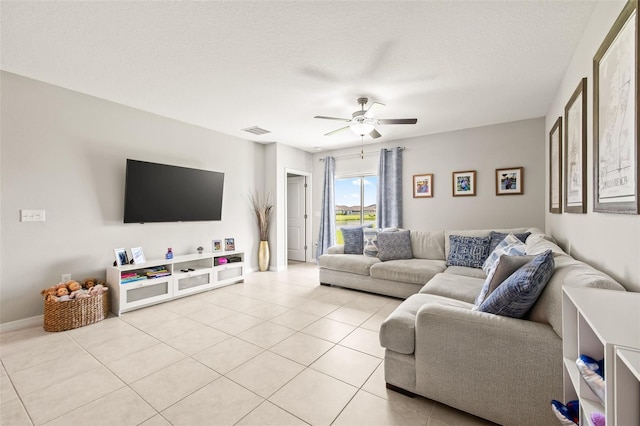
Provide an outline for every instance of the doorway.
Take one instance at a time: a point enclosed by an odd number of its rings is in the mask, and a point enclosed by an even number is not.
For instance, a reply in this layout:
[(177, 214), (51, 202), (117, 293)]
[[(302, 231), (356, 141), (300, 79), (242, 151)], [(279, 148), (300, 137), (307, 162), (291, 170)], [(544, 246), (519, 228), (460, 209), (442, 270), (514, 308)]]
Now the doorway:
[(302, 172), (287, 171), (287, 179), (286, 202), (287, 207), (286, 222), (287, 263), (292, 262), (305, 262), (310, 258), (309, 249), (309, 238), (310, 226), (309, 222), (310, 198), (310, 175)]

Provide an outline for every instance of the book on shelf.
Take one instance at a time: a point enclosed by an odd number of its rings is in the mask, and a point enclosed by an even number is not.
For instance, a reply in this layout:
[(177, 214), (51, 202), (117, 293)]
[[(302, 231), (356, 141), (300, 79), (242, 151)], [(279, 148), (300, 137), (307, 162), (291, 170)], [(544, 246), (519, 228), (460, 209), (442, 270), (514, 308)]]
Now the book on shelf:
[(135, 277), (124, 278), (126, 279), (121, 279), (121, 284), (123, 284), (141, 280), (145, 280), (148, 278), (145, 276), (133, 276)]

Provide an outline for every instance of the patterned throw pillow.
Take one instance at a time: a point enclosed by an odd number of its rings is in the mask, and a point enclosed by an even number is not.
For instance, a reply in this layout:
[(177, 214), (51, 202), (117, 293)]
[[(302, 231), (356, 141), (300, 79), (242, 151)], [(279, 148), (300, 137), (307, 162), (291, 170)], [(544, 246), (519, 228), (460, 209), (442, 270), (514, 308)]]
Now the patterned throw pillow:
[[(490, 234), (491, 239), (490, 248), (490, 253), (493, 252), (498, 244), (509, 234), (492, 231)], [(529, 232), (524, 233), (512, 234), (519, 240), (525, 244), (527, 237), (532, 234)]]
[(501, 255), (498, 259), (493, 268), (489, 272), (481, 291), (475, 301), (475, 305), (474, 310), (476, 310), (489, 295), (510, 276), (523, 266), (535, 258), (535, 256), (511, 255)]
[(408, 230), (400, 230), (398, 231), (386, 231), (378, 233), (378, 258), (383, 261), (402, 259), (413, 259), (413, 254), (411, 246), (410, 231)]
[(378, 257), (378, 252), (377, 239), (380, 229), (376, 228), (363, 228), (363, 234), (364, 240), (363, 253), (365, 256), (372, 257)]
[(494, 268), (496, 263), (501, 255), (515, 255), (517, 256), (526, 254), (526, 245), (513, 234), (508, 234), (494, 249), (487, 258), (482, 267), (483, 271), (488, 275), (493, 267)]
[(505, 280), (500, 286), (483, 301), (478, 310), (482, 312), (486, 312), (516, 318), (523, 318), (535, 303), (551, 277), (554, 271), (554, 262), (552, 250), (548, 250), (539, 255), (519, 269)]
[(340, 228), (343, 236), (344, 242), (344, 254), (363, 254), (363, 226), (348, 226)]
[(446, 261), (447, 266), (461, 266), (477, 268), (481, 268), (490, 252), (489, 252), (491, 236), (481, 237), (472, 237), (466, 236), (450, 235), (450, 250)]

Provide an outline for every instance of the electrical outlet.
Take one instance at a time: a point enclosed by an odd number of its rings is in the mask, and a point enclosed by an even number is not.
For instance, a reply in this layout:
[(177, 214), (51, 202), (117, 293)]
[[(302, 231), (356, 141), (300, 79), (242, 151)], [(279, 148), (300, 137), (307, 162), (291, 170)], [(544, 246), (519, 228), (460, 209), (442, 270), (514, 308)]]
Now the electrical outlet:
[(24, 209), (20, 211), (21, 213), (21, 222), (34, 221), (40, 221), (44, 222), (45, 220), (45, 210), (28, 210)]
[(61, 282), (64, 283), (65, 283), (71, 280), (72, 275), (71, 273), (61, 274)]

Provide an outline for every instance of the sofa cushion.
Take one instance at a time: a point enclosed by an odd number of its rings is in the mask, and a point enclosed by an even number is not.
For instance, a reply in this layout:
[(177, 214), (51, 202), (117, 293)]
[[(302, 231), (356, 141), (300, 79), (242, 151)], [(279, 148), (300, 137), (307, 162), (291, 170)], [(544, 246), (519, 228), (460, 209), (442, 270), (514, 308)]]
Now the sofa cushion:
[(490, 236), (481, 237), (477, 237), (450, 235), (450, 249), (447, 261), (447, 266), (461, 266), (481, 268), (489, 253)]
[(486, 275), (482, 269), (474, 268), (459, 266), (448, 266), (444, 273), (447, 274), (458, 275), (470, 277), (479, 278), (484, 280), (486, 277)]
[[(503, 241), (509, 233), (505, 233), (493, 231), (490, 234), (491, 238), (490, 251), (493, 252), (499, 243)], [(526, 232), (522, 233), (512, 233), (516, 238), (523, 243), (525, 243), (528, 236), (531, 235), (531, 232)]]
[(489, 254), (482, 267), (483, 271), (488, 275), (492, 269), (494, 269), (499, 257), (503, 255), (513, 255), (520, 256), (526, 254), (526, 245), (518, 238), (513, 234), (507, 234), (495, 247)]
[(484, 300), (501, 284), (510, 276), (523, 266), (532, 260), (536, 256), (512, 255), (501, 255), (498, 259), (495, 265), (491, 269), (475, 302), (475, 306), (479, 307)]
[(412, 230), (410, 234), (413, 257), (421, 259), (446, 260), (444, 252), (444, 231), (416, 231)]
[[(364, 239), (363, 234), (363, 226), (348, 226), (340, 228), (343, 236), (344, 242), (344, 254), (363, 254), (363, 243)], [(370, 227), (371, 225), (367, 226)]]
[(512, 274), (490, 295), (483, 302), (478, 308), (479, 311), (516, 318), (523, 318), (535, 303), (554, 271), (554, 266), (553, 253), (549, 250), (539, 255)]
[(480, 278), (442, 273), (437, 275), (423, 286), (419, 293), (422, 294), (431, 294), (463, 301), (469, 303), (473, 303), (482, 288), (484, 281)]
[(549, 240), (545, 234), (539, 234), (535, 235), (532, 235), (528, 238), (526, 243), (527, 249), (527, 254), (535, 255), (540, 254), (547, 250), (551, 250), (556, 257), (561, 255), (568, 256), (557, 244)]
[(320, 267), (333, 270), (353, 273), (361, 275), (369, 276), (370, 266), (381, 261), (377, 258), (367, 257), (362, 255), (338, 254), (325, 255), (321, 255), (318, 262)]
[(450, 235), (469, 236), (481, 236), (479, 237), (490, 236), (491, 232), (512, 233), (522, 233), (531, 231), (531, 229), (523, 228), (512, 228), (508, 229), (504, 229), (464, 230), (444, 230), (445, 242), (445, 258), (448, 257), (450, 250)]
[(403, 259), (377, 263), (371, 266), (370, 273), (371, 277), (387, 280), (419, 284), (425, 284), (437, 274), (444, 271), (446, 267), (445, 261), (441, 260), (413, 259)]
[(385, 231), (378, 234), (378, 258), (382, 261), (405, 259), (412, 259), (413, 257), (411, 246), (410, 231), (408, 230), (400, 230), (396, 231), (390, 232)]
[(412, 354), (415, 349), (415, 324), (417, 312), (423, 305), (433, 303), (470, 309), (474, 306), (464, 302), (435, 295), (427, 294), (414, 294), (401, 303), (387, 318), (381, 325), (379, 335), (380, 342), (381, 346), (392, 351), (404, 354)]

